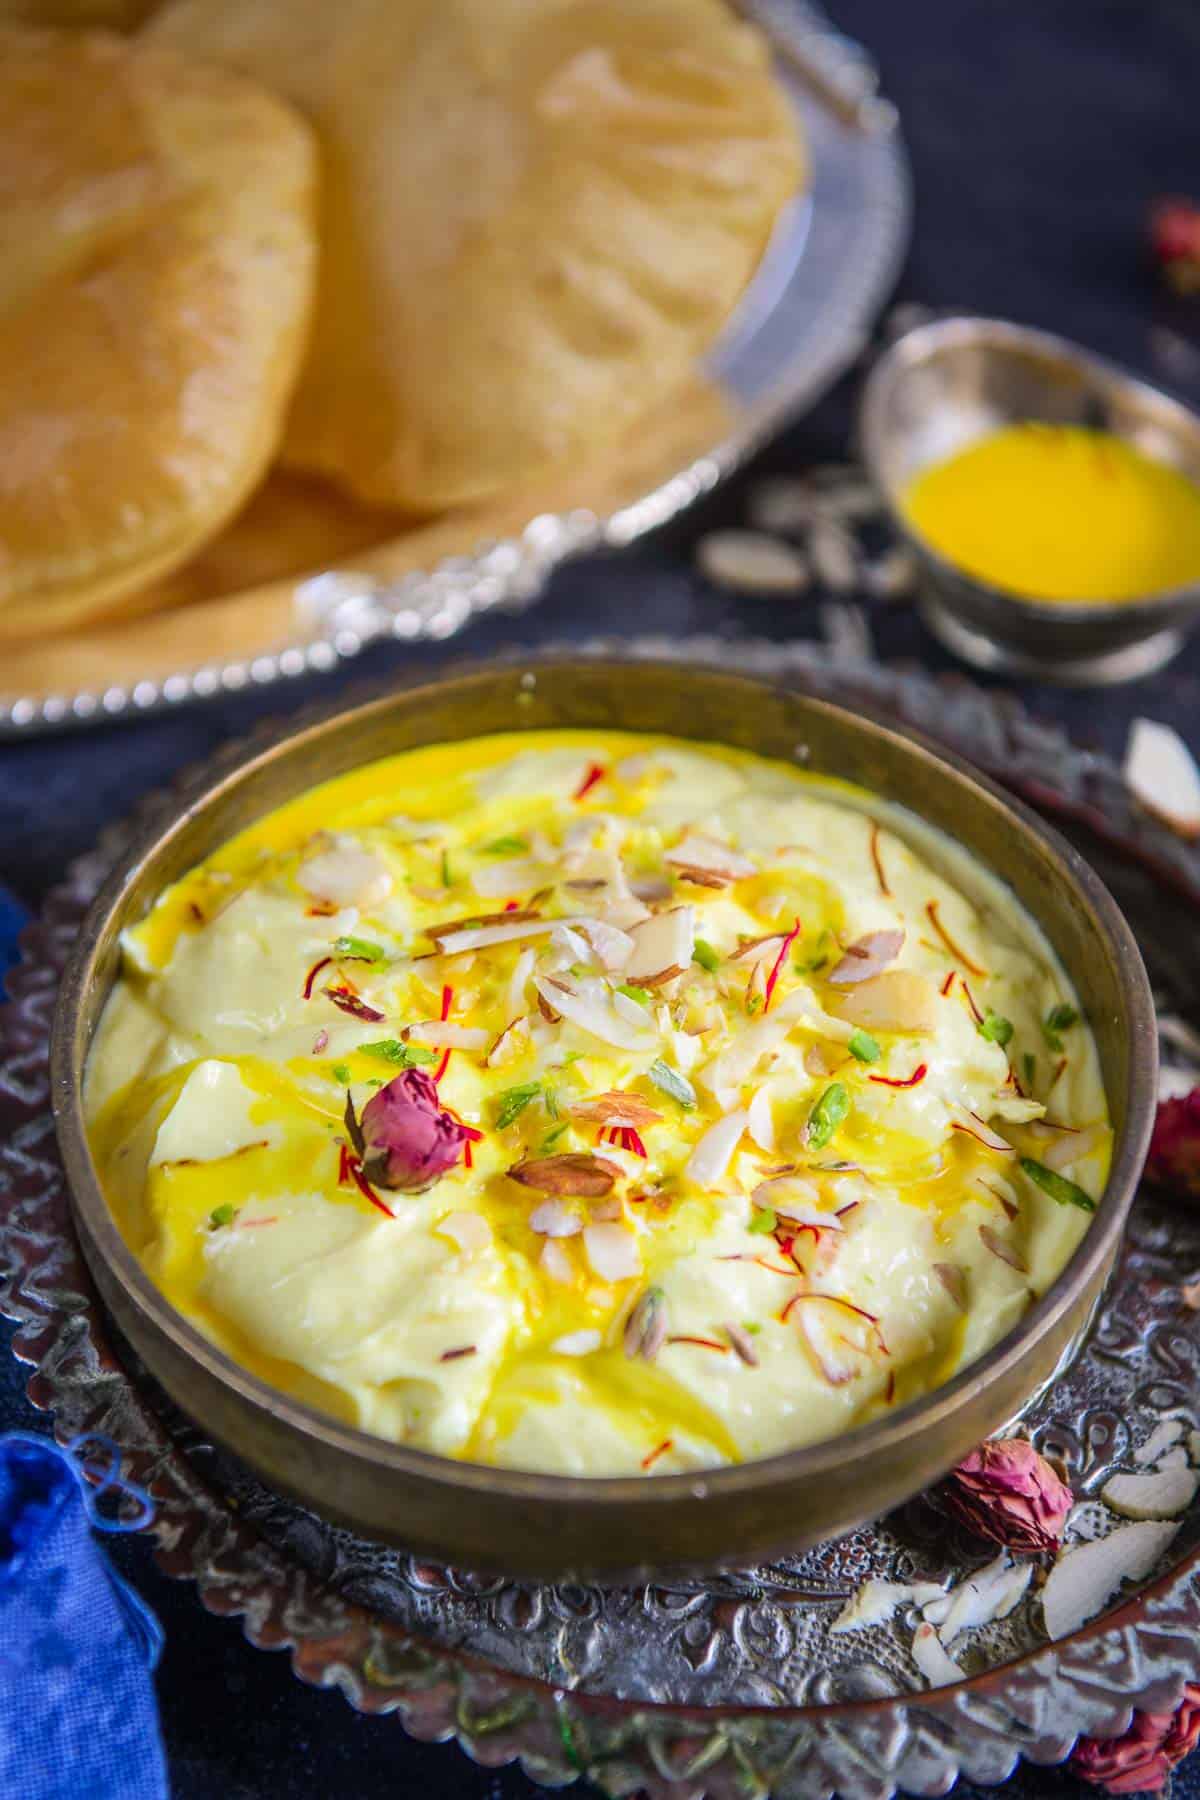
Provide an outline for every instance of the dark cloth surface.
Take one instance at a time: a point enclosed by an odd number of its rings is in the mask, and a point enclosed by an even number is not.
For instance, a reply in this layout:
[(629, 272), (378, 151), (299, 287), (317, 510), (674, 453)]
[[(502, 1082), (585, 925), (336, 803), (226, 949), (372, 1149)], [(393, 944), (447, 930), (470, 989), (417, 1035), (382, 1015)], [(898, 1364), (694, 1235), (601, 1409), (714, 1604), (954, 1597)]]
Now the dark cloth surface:
[[(1188, 0), (830, 0), (839, 25), (871, 46), (903, 115), (915, 172), (917, 233), (899, 297), (1055, 327), (1169, 384), (1159, 347), (1164, 329), (1197, 345), (1200, 309), (1158, 295), (1141, 251), (1145, 209), (1158, 193), (1200, 188), (1200, 3)], [(168, 1638), (157, 1680), (174, 1793), (182, 1800), (283, 1800), (315, 1794), (438, 1800), (515, 1800), (535, 1791), (517, 1772), (481, 1773), (454, 1749), (408, 1744), (395, 1719), (361, 1720), (337, 1693), (309, 1691), (294, 1680), (284, 1658), (248, 1650), (236, 1624), (207, 1616), (192, 1593), (159, 1576), (143, 1543), (119, 1542), (114, 1558), (160, 1615)], [(447, 651), (392, 648), (327, 678), (156, 719), (0, 749), (0, 879), (34, 905), (70, 859), (149, 790), (251, 723), (390, 670), (437, 663)], [(664, 535), (616, 559), (595, 558), (560, 573), (543, 603), (525, 617), (488, 620), (459, 640), (462, 652), (481, 658), (498, 647), (640, 631), (791, 637), (817, 634), (817, 602), (742, 601), (710, 590), (691, 572), (690, 545), (703, 528), (740, 518), (744, 477)], [(1024, 699), (1084, 740), (1119, 754), (1130, 719), (1140, 712), (1170, 721), (1200, 749), (1200, 637), (1167, 672), (1102, 696), (1023, 686)], [(786, 470), (845, 453), (854, 409), (850, 381), (761, 458), (759, 469)], [(871, 622), (881, 655), (952, 666), (907, 609), (874, 609)], [(0, 1426), (47, 1427), (23, 1400), (24, 1374), (6, 1357), (0, 1363)], [(1022, 1796), (1083, 1794), (1081, 1786), (1062, 1773), (1023, 1770), (1009, 1791)], [(1200, 1767), (1196, 1758), (1175, 1780), (1179, 1795), (1200, 1796)], [(1173, 385), (1200, 401), (1200, 377), (1186, 374)]]

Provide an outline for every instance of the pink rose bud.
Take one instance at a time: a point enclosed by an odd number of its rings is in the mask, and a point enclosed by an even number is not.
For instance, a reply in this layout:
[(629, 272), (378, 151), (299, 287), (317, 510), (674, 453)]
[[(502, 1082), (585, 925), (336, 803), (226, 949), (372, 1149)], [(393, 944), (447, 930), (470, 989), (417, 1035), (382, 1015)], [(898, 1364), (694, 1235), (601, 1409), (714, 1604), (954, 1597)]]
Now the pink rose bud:
[(1200, 290), (1200, 209), (1192, 200), (1178, 196), (1161, 199), (1152, 208), (1149, 221), (1149, 238), (1153, 257), (1173, 287), (1184, 295)]
[(979, 1536), (1017, 1551), (1035, 1553), (1055, 1548), (1061, 1540), (1065, 1521), (1075, 1499), (1070, 1489), (1025, 1439), (987, 1440), (949, 1475), (943, 1495), (949, 1510)]
[(1121, 1737), (1105, 1739), (1081, 1737), (1070, 1759), (1070, 1766), (1083, 1779), (1116, 1795), (1161, 1789), (1171, 1770), (1200, 1742), (1200, 1684), (1186, 1684), (1180, 1706), (1174, 1714), (1134, 1712), (1130, 1726)]
[(1159, 1104), (1145, 1171), (1147, 1180), (1181, 1194), (1200, 1198), (1200, 1087), (1183, 1097), (1167, 1100)]
[(449, 1113), (440, 1106), (437, 1088), (428, 1074), (416, 1068), (406, 1069), (373, 1096), (363, 1109), (360, 1121), (363, 1173), (380, 1188), (416, 1193), (429, 1188), (457, 1163), (470, 1133)]

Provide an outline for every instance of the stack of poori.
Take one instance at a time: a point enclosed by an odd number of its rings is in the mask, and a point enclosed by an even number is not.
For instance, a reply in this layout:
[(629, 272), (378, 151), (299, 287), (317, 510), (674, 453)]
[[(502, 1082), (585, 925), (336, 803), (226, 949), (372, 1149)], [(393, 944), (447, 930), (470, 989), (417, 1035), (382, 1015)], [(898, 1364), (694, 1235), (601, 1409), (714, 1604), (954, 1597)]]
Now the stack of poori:
[[(171, 0), (130, 35), (0, 24), (0, 637), (25, 638), (163, 605), (161, 580), (222, 531), (276, 463), (322, 478), (354, 501), (414, 519), (497, 498), (614, 443), (681, 388), (736, 306), (803, 166), (796, 124), (762, 39), (714, 0)], [(53, 17), (92, 25), (100, 0), (62, 0)], [(114, 23), (133, 24), (148, 7), (109, 0)]]

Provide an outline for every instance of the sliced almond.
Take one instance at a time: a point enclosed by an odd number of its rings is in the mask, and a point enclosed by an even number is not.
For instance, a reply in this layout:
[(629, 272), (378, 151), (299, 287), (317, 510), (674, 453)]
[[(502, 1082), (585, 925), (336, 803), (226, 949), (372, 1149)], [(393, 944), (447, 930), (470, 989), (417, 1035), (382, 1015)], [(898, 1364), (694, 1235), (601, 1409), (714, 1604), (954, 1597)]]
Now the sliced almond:
[(648, 985), (667, 970), (682, 971), (691, 963), (694, 946), (694, 909), (689, 905), (651, 916), (631, 929), (632, 949), (623, 968), (628, 981)]
[(1200, 771), (1186, 743), (1172, 728), (1158, 721), (1136, 718), (1131, 728), (1123, 768), (1126, 782), (1141, 805), (1183, 837), (1190, 840), (1200, 837)]
[(685, 878), (703, 885), (724, 886), (756, 874), (756, 865), (726, 844), (699, 834), (688, 834), (678, 845), (665, 853), (664, 861)]
[(732, 1349), (744, 1365), (754, 1368), (759, 1367), (759, 1360), (750, 1335), (742, 1326), (732, 1322), (726, 1322), (721, 1328)]
[(965, 1271), (959, 1264), (937, 1263), (933, 1265), (933, 1272), (959, 1311), (965, 1313), (967, 1306), (967, 1291)]
[(486, 1030), (448, 1021), (419, 1021), (406, 1028), (402, 1034), (404, 1038), (430, 1047), (460, 1049), (470, 1051), (487, 1049), (490, 1037)]
[(485, 1060), (489, 1067), (497, 1067), (502, 1065), (528, 1044), (530, 1020), (523, 1016), (514, 1019), (501, 1031), (489, 1049)]
[(1126, 1580), (1139, 1581), (1149, 1575), (1181, 1527), (1175, 1522), (1140, 1522), (1120, 1527), (1105, 1538), (1085, 1543), (1059, 1554), (1042, 1591), (1043, 1616), (1047, 1632), (1052, 1641), (1066, 1637), (1101, 1612)]
[(995, 1230), (987, 1225), (979, 1225), (979, 1236), (987, 1250), (1019, 1274), (1028, 1274), (1028, 1264), (1019, 1250), (1005, 1239), (1001, 1238)]
[(1097, 1122), (1072, 1131), (1059, 1134), (1055, 1141), (1042, 1153), (1041, 1159), (1045, 1166), (1059, 1172), (1076, 1162), (1082, 1161), (1108, 1140), (1109, 1131), (1105, 1124)]
[(1159, 1424), (1144, 1443), (1134, 1452), (1133, 1461), (1139, 1465), (1154, 1464), (1167, 1451), (1179, 1443), (1185, 1435), (1186, 1427), (1184, 1420), (1177, 1418), (1168, 1418)]
[(925, 1621), (917, 1627), (912, 1641), (911, 1652), (914, 1663), (931, 1688), (953, 1685), (964, 1679), (964, 1670), (946, 1652), (934, 1627)]
[(662, 1121), (663, 1114), (641, 1097), (618, 1090), (613, 1090), (589, 1100), (576, 1104), (570, 1108), (572, 1117), (604, 1125), (621, 1125), (637, 1129)]
[(830, 998), (829, 1006), (842, 1020), (869, 1030), (883, 1030), (912, 1035), (928, 1035), (937, 1028), (937, 990), (928, 979), (912, 970), (887, 970)]
[(701, 1188), (711, 1188), (723, 1177), (749, 1119), (746, 1111), (738, 1110), (719, 1120), (704, 1133), (693, 1149), (684, 1170), (685, 1176)]
[(744, 940), (735, 951), (728, 954), (727, 961), (744, 965), (755, 964), (765, 961), (770, 962), (778, 953), (785, 940), (786, 932), (774, 932), (756, 938)]
[(944, 1591), (939, 1584), (922, 1582), (909, 1585), (873, 1578), (861, 1584), (842, 1609), (830, 1628), (833, 1633), (864, 1628), (889, 1621), (901, 1607), (914, 1604), (921, 1606), (937, 1599)]
[(1032, 1561), (1011, 1565), (1006, 1551), (989, 1564), (958, 1584), (946, 1598), (925, 1609), (925, 1619), (938, 1625), (940, 1640), (948, 1647), (960, 1633), (1003, 1618), (1013, 1611), (1026, 1592), (1034, 1571)]
[(828, 972), (826, 979), (833, 984), (843, 986), (858, 985), (880, 974), (894, 962), (904, 945), (905, 931), (900, 928), (873, 931), (848, 946), (839, 962)]
[(1101, 1497), (1112, 1510), (1131, 1520), (1164, 1520), (1178, 1517), (1190, 1506), (1200, 1483), (1200, 1476), (1185, 1467), (1170, 1467), (1142, 1474), (1119, 1474), (1111, 1478), (1101, 1491)]
[(553, 1195), (599, 1198), (610, 1192), (616, 1180), (622, 1176), (623, 1170), (611, 1160), (593, 1154), (568, 1152), (524, 1161), (508, 1170), (509, 1177), (524, 1186)]

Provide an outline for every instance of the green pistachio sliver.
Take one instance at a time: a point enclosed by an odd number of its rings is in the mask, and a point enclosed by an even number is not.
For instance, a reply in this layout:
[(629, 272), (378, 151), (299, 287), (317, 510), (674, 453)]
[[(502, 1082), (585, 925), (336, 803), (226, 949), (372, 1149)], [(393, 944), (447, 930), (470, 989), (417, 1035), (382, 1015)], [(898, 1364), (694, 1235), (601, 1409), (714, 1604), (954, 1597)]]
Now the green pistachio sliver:
[(570, 1121), (563, 1120), (546, 1133), (539, 1148), (541, 1154), (546, 1154), (554, 1148), (570, 1128)]
[(695, 1091), (690, 1082), (679, 1072), (669, 1066), (661, 1059), (657, 1059), (647, 1070), (649, 1078), (658, 1089), (673, 1099), (685, 1110), (693, 1110), (697, 1103)]
[(1079, 1016), (1077, 1009), (1068, 1002), (1062, 1002), (1055, 1005), (1048, 1013), (1042, 1023), (1042, 1033), (1048, 1047), (1056, 1053), (1062, 1050), (1061, 1033), (1069, 1029), (1078, 1022)]
[(653, 996), (650, 990), (632, 983), (620, 983), (615, 991), (643, 1006), (649, 1006), (652, 1002)]
[(331, 1073), (334, 1080), (343, 1088), (349, 1085), (351, 1077), (349, 1068), (347, 1064), (339, 1062), (333, 1065)]
[(805, 1133), (805, 1141), (809, 1148), (818, 1149), (824, 1147), (831, 1139), (849, 1111), (849, 1094), (842, 1083), (834, 1083), (826, 1088), (815, 1104), (809, 1116)]
[(693, 946), (693, 960), (709, 972), (715, 972), (720, 962), (720, 957), (717, 951), (705, 940), (701, 938), (695, 938)]
[(776, 1214), (771, 1209), (763, 1208), (756, 1208), (747, 1229), (751, 1234), (762, 1235), (768, 1235), (776, 1229), (777, 1221)]
[(538, 1082), (531, 1082), (513, 1087), (502, 1092), (497, 1098), (496, 1128), (502, 1130), (511, 1125), (542, 1091), (542, 1084)]
[(385, 959), (387, 954), (382, 945), (351, 935), (344, 935), (335, 939), (332, 948), (334, 956), (343, 960), (357, 960), (375, 964)]
[(857, 1060), (864, 1063), (873, 1063), (879, 1060), (881, 1053), (881, 1047), (874, 1037), (860, 1028), (855, 1028), (846, 1044), (851, 1055)]
[(1079, 1185), (1034, 1159), (1022, 1156), (1020, 1163), (1021, 1170), (1039, 1187), (1060, 1205), (1072, 1205), (1087, 1212), (1095, 1212), (1097, 1203)]
[(373, 1056), (403, 1068), (434, 1063), (437, 1059), (435, 1053), (425, 1046), (407, 1044), (396, 1038), (391, 1038), (362, 1044), (357, 1047), (360, 1054)]
[(453, 879), (450, 866), (448, 852), (444, 849), (441, 854), (441, 883), (443, 887), (447, 888), (453, 885)]
[(1007, 1045), (1012, 1039), (1014, 1028), (1011, 1021), (989, 1009), (984, 1018), (976, 1027), (978, 1034), (987, 1041), (995, 1042), (1002, 1047)]
[(1022, 1058), (1022, 1070), (1026, 1087), (1032, 1089), (1036, 1074), (1036, 1058), (1032, 1053), (1026, 1052)]
[(212, 1210), (209, 1219), (210, 1229), (216, 1229), (232, 1224), (237, 1212), (232, 1203), (223, 1203)]
[(483, 846), (480, 853), (490, 855), (499, 855), (520, 854), (528, 850), (528, 843), (524, 838), (517, 836), (502, 836)]

